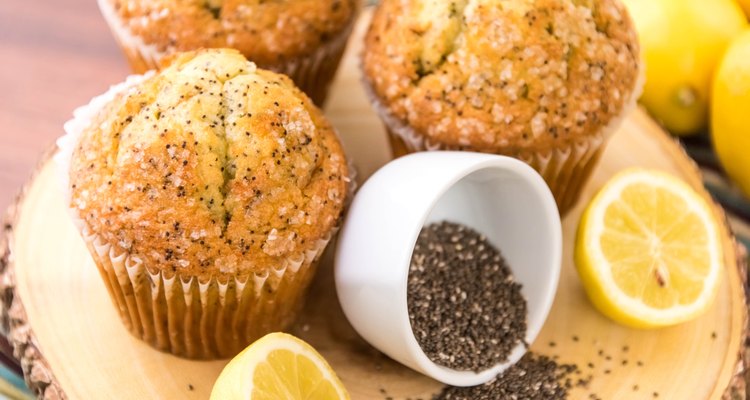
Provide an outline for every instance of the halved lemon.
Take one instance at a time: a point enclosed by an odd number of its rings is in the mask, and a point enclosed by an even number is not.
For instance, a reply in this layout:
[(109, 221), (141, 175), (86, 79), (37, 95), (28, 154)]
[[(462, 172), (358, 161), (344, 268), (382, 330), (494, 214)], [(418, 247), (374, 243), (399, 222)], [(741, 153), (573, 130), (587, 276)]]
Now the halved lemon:
[(231, 360), (221, 373), (214, 385), (211, 395), (211, 400), (303, 400), (338, 400), (350, 398), (343, 385), (324, 358), (305, 342), (293, 336), (282, 333), (271, 333), (256, 341)]
[(722, 275), (723, 257), (718, 225), (708, 202), (683, 181), (667, 173), (643, 169), (629, 169), (613, 177), (591, 201), (584, 213), (578, 227), (575, 250), (576, 265), (585, 290), (595, 307), (612, 319), (627, 326), (646, 328), (673, 325), (696, 318), (712, 304)]

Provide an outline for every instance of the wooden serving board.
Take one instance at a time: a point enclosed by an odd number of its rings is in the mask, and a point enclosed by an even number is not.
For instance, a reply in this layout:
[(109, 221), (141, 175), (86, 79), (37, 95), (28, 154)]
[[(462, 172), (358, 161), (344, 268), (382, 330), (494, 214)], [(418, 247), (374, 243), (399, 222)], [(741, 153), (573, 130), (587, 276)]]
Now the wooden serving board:
[[(48, 154), (12, 209), (0, 245), (0, 297), (3, 324), (23, 365), (27, 381), (40, 397), (82, 399), (206, 399), (225, 361), (190, 361), (159, 352), (131, 336), (122, 325), (84, 245), (68, 217)], [(727, 264), (719, 296), (710, 311), (696, 321), (661, 330), (641, 331), (618, 326), (595, 311), (589, 303), (578, 280), (572, 260), (573, 239), (583, 204), (579, 205), (563, 219), (564, 251), (561, 280), (551, 315), (531, 350), (558, 357), (561, 362), (577, 364), (591, 384), (573, 390), (572, 399), (587, 399), (592, 393), (603, 399), (718, 399), (724, 396), (745, 396), (743, 375), (746, 326), (745, 267), (742, 256), (727, 228), (721, 229)], [(337, 372), (354, 399), (428, 399), (441, 389), (441, 384), (397, 364), (364, 342), (345, 320), (334, 291), (330, 250), (311, 289), (305, 311), (292, 332), (317, 347)], [(369, 14), (359, 24), (330, 97), (327, 113), (340, 132), (348, 154), (354, 158), (361, 181), (390, 159), (386, 135), (360, 87), (357, 55)], [(677, 144), (640, 110), (633, 113), (612, 139), (582, 198), (584, 203), (614, 173), (631, 165), (662, 169), (682, 177), (705, 195), (697, 169)], [(716, 218), (724, 222), (722, 211), (716, 206)]]

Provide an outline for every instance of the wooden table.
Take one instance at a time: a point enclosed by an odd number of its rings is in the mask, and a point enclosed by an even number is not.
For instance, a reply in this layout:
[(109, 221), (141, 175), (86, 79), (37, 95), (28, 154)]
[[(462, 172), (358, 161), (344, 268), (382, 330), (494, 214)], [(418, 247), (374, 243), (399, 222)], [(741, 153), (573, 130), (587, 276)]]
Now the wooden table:
[(88, 102), (91, 97), (106, 90), (110, 84), (118, 82), (128, 73), (128, 66), (99, 13), (95, 0), (37, 0), (25, 1), (3, 0), (0, 6), (0, 155), (0, 210), (4, 210), (26, 180), (41, 154), (62, 132), (62, 125), (70, 116), (74, 108)]

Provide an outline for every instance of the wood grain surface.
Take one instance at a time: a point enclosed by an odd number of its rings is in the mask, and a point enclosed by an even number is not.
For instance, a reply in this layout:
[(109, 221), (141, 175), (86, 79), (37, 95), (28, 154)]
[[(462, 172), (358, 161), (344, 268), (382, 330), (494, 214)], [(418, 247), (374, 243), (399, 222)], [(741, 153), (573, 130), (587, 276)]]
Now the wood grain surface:
[[(161, 353), (128, 334), (118, 318), (92, 262), (63, 205), (53, 164), (44, 162), (11, 213), (0, 242), (0, 286), (3, 323), (9, 326), (11, 340), (23, 364), (27, 380), (42, 399), (133, 398), (206, 398), (216, 376), (226, 361), (191, 361)], [(726, 254), (726, 278), (714, 307), (698, 320), (671, 328), (652, 331), (639, 331), (618, 326), (595, 311), (586, 299), (572, 265), (571, 248), (581, 205), (563, 220), (564, 242), (563, 272), (552, 312), (532, 350), (557, 357), (565, 363), (576, 363), (592, 380), (588, 386), (574, 389), (571, 399), (584, 399), (593, 394), (609, 400), (660, 397), (670, 399), (744, 399), (741, 356), (746, 324), (744, 266), (726, 229), (721, 232)], [(331, 258), (325, 258), (302, 315), (292, 332), (315, 346), (331, 363), (355, 399), (428, 398), (441, 388), (439, 384), (392, 361), (365, 343), (348, 325), (338, 305), (332, 281)], [(585, 190), (586, 198), (616, 172), (633, 164), (674, 172), (700, 190), (698, 172), (676, 144), (659, 131), (642, 112), (633, 114), (614, 138), (592, 180)]]

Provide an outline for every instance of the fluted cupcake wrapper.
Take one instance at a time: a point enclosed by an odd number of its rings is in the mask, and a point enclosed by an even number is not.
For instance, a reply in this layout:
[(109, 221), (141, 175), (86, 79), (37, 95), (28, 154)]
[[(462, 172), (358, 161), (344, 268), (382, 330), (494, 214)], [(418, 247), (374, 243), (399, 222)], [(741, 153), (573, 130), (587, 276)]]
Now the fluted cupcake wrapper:
[[(292, 323), (302, 305), (306, 290), (315, 273), (319, 259), (338, 227), (316, 242), (306, 250), (281, 260), (276, 265), (264, 266), (263, 272), (234, 276), (190, 275), (179, 269), (164, 271), (155, 265), (148, 265), (135, 255), (130, 254), (116, 243), (107, 242), (104, 237), (92, 231), (76, 209), (69, 208), (73, 223), (79, 230), (98, 269), (113, 302), (124, 324), (132, 334), (158, 349), (188, 358), (205, 359), (231, 357), (264, 334), (285, 329)], [(83, 130), (90, 126), (96, 114), (119, 94), (130, 90), (154, 73), (149, 71), (146, 75), (134, 75), (74, 111), (74, 118), (65, 124), (66, 134), (57, 140), (59, 150), (54, 158), (66, 205), (70, 204), (69, 173), (73, 152)], [(351, 199), (354, 188), (352, 170), (347, 198)]]
[(117, 250), (117, 246), (106, 242), (101, 236), (92, 233), (80, 219), (78, 225), (84, 226), (81, 233), (124, 324), (131, 333), (157, 349), (188, 358), (205, 359), (231, 357), (258, 338), (270, 332), (284, 330), (294, 321), (310, 282), (315, 273), (319, 259), (330, 240), (330, 236), (317, 241), (314, 247), (295, 258), (289, 258), (263, 272), (232, 278), (189, 276), (177, 271), (168, 273), (146, 265), (136, 257)]
[[(313, 53), (290, 59), (284, 62), (276, 64), (258, 64), (259, 67), (272, 70), (289, 76), (301, 90), (307, 94), (317, 106), (322, 106), (325, 102), (329, 88), (337, 70), (345, 50), (347, 42), (356, 20), (357, 13), (354, 13), (347, 26), (328, 42), (319, 46)], [(132, 33), (119, 17), (112, 6), (110, 0), (98, 0), (98, 5), (116, 40), (125, 54), (134, 72), (140, 73), (159, 68), (162, 59), (173, 52), (169, 49), (161, 49), (156, 45), (145, 43), (142, 38)], [(249, 59), (253, 61), (251, 55), (245, 54)]]
[(307, 94), (315, 104), (321, 107), (325, 104), (330, 86), (335, 76), (346, 48), (349, 37), (352, 31), (356, 17), (354, 16), (345, 28), (334, 37), (331, 41), (318, 47), (315, 52), (308, 55), (295, 58), (279, 64), (265, 65), (258, 64), (262, 68), (266, 68), (289, 76), (301, 90)]
[[(605, 140), (603, 135), (595, 135), (570, 147), (553, 150), (547, 154), (528, 152), (517, 152), (513, 153), (497, 151), (497, 154), (508, 156), (522, 160), (535, 169), (544, 179), (554, 196), (560, 213), (562, 216), (576, 204), (581, 190), (597, 163), (603, 149), (602, 145)], [(447, 146), (425, 140), (408, 142), (406, 138), (396, 130), (387, 125), (387, 129), (395, 156), (421, 151), (450, 150), (466, 150), (455, 147)], [(414, 146), (419, 143), (423, 146), (421, 147)]]
[[(508, 151), (500, 147), (493, 153), (520, 159), (535, 169), (544, 179), (554, 196), (561, 215), (565, 215), (576, 203), (585, 184), (596, 166), (607, 141), (620, 126), (625, 117), (635, 108), (637, 99), (640, 94), (643, 80), (642, 73), (639, 82), (621, 114), (617, 118), (613, 118), (607, 126), (596, 134), (581, 138), (570, 145), (553, 149), (547, 152), (525, 151)], [(467, 150), (466, 147), (452, 146), (432, 140), (416, 131), (392, 114), (375, 93), (368, 80), (364, 77), (363, 85), (371, 103), (385, 125), (394, 157), (421, 151), (456, 150)]]

